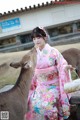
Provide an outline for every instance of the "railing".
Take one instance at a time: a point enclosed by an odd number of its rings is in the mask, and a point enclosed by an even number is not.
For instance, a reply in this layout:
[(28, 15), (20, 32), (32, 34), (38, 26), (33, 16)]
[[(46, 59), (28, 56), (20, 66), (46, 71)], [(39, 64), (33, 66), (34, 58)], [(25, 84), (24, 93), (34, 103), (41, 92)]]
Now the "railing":
[(75, 32), (77, 33), (71, 33), (67, 34), (54, 37), (51, 37), (50, 42), (48, 42), (52, 45), (56, 45), (67, 44), (71, 43), (80, 42), (80, 32)]
[(0, 48), (0, 52), (10, 52), (19, 51), (27, 49), (31, 49), (29, 48), (33, 47), (33, 42), (29, 42), (31, 43), (27, 43), (18, 45), (8, 47), (2, 48)]
[(80, 32), (75, 32), (77, 33), (69, 33), (64, 35), (60, 35), (55, 37), (51, 37), (51, 41), (54, 41), (59, 40), (65, 38), (67, 39), (76, 37), (77, 35), (77, 37), (80, 36)]

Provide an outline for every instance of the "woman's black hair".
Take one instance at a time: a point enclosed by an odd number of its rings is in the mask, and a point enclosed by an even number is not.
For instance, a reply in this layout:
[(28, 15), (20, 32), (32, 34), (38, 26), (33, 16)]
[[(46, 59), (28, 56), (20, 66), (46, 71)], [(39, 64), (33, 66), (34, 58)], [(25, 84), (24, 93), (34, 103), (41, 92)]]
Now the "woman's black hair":
[(32, 39), (36, 37), (46, 37), (46, 32), (42, 29), (38, 27), (34, 28), (31, 34), (31, 37)]

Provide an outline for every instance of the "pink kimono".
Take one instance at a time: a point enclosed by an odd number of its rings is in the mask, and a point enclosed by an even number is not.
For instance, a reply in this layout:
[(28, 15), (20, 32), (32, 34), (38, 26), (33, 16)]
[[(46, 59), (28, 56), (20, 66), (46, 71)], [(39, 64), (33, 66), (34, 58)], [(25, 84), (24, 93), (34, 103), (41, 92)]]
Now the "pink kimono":
[[(31, 114), (26, 115), (26, 117), (29, 117), (28, 120), (36, 120), (40, 119), (40, 116), (44, 116), (44, 119), (48, 118), (48, 120), (63, 120), (69, 117), (70, 111), (69, 113), (69, 108), (70, 108), (67, 94), (65, 93), (63, 87), (64, 89), (64, 84), (69, 81), (69, 75), (67, 71), (66, 72), (65, 67), (67, 64), (66, 60), (63, 57), (60, 53), (59, 51), (52, 47), (48, 44), (47, 43), (41, 52), (38, 48), (37, 51), (37, 63), (34, 76), (32, 82), (31, 89), (29, 95), (29, 99), (28, 101), (30, 109), (35, 114), (37, 114), (37, 119), (33, 117), (31, 119)], [(65, 116), (65, 112), (67, 112), (67, 116)], [(32, 115), (34, 116), (36, 115)], [(41, 119), (42, 120), (42, 117)]]

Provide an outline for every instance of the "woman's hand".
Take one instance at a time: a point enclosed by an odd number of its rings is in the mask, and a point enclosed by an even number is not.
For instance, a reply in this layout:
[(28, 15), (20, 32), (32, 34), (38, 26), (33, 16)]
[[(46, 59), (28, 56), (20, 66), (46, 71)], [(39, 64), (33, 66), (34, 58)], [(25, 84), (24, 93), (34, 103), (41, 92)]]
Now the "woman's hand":
[(73, 67), (71, 66), (73, 65), (66, 65), (65, 69), (68, 71), (68, 70), (72, 71), (76, 69)]

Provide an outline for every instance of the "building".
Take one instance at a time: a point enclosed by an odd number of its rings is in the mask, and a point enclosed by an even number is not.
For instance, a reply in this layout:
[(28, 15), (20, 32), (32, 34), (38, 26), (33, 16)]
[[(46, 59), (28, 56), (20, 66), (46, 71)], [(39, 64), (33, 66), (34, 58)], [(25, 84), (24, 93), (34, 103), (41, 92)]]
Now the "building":
[[(45, 27), (45, 28), (49, 34), (50, 37), (49, 42), (52, 44), (56, 45), (57, 42), (58, 43), (60, 43), (60, 40), (62, 40), (66, 42), (66, 44), (68, 40), (74, 41), (77, 39), (79, 42), (80, 40), (80, 4), (78, 1), (76, 2), (72, 0), (60, 0), (62, 1), (52, 2), (54, 1), (48, 2), (45, 3), (47, 4), (42, 3), (42, 5), (39, 4), (35, 6), (36, 5), (28, 7), (30, 8), (24, 7), (26, 8), (17, 9), (16, 11), (12, 10), (13, 11), (8, 11), (8, 13), (4, 12), (2, 15), (0, 12), (0, 52), (15, 51), (28, 49), (32, 47), (33, 45), (32, 38), (31, 40), (30, 34), (33, 28), (37, 26), (41, 26)], [(56, 43), (54, 42), (56, 41)]]

